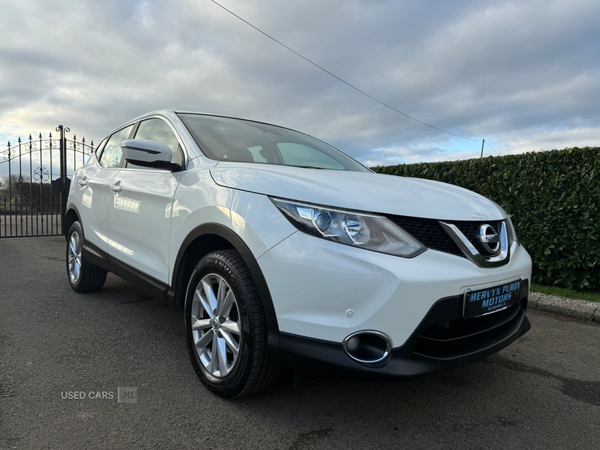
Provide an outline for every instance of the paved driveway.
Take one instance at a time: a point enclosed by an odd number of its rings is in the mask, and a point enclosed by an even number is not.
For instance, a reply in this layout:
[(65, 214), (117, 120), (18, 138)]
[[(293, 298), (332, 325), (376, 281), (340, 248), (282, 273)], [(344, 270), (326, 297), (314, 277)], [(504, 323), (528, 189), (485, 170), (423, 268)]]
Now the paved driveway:
[[(188, 362), (182, 314), (169, 309), (126, 282), (110, 275), (102, 292), (89, 295), (74, 294), (67, 283), (64, 266), (64, 240), (60, 238), (0, 239), (0, 448), (127, 448), (160, 446), (170, 448), (276, 448), (285, 449), (322, 448), (332, 449), (377, 448), (541, 448), (597, 448), (600, 441), (600, 325), (531, 311), (532, 329), (525, 337), (498, 354), (471, 365), (407, 383), (373, 383), (326, 378), (295, 389), (290, 373), (286, 373), (273, 388), (256, 396), (236, 401), (224, 401), (204, 390)], [(137, 388), (137, 403), (118, 403), (118, 387)], [(122, 399), (133, 401), (131, 391), (122, 391)]]

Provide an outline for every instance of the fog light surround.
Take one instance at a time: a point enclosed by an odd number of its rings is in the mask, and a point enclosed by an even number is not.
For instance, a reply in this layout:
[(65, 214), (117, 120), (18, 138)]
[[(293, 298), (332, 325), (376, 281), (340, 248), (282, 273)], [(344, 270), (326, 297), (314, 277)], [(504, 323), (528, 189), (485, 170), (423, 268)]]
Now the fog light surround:
[(351, 334), (344, 339), (343, 344), (344, 352), (352, 359), (360, 363), (367, 364), (373, 364), (381, 362), (388, 358), (391, 353), (391, 339), (384, 333), (372, 330), (363, 330)]

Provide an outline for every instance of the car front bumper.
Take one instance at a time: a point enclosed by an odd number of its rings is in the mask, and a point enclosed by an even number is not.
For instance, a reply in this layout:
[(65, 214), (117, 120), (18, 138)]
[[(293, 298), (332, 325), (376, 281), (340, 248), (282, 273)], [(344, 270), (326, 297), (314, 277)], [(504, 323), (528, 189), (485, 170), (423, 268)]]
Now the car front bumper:
[(389, 336), (392, 349), (405, 344), (438, 300), (448, 297), (463, 296), (465, 292), (492, 287), (518, 280), (527, 281), (524, 297), (528, 297), (528, 282), (531, 278), (531, 259), (523, 247), (514, 242), (510, 249), (510, 263), (500, 267), (490, 268), (479, 267), (465, 258), (433, 250), (429, 250), (414, 258), (403, 258), (366, 250), (313, 237), (300, 232), (296, 232), (260, 256), (258, 262), (270, 291), (280, 332), (340, 344), (352, 333), (363, 330), (375, 330)]
[[(484, 358), (506, 347), (532, 328), (526, 316), (527, 297), (523, 296), (518, 304), (507, 310), (477, 319), (471, 319), (469, 324), (462, 317), (462, 295), (442, 299), (435, 304), (411, 337), (403, 346), (393, 349), (390, 356), (382, 362), (374, 364), (360, 363), (351, 359), (344, 351), (341, 344), (281, 333), (279, 355), (281, 364), (301, 372), (308, 372), (323, 375), (332, 375), (378, 381), (394, 381), (416, 377), (459, 366)], [(521, 295), (525, 295), (529, 286), (524, 286), (521, 291)]]
[[(417, 376), (468, 363), (491, 354), (505, 347), (530, 329), (526, 313), (531, 275), (531, 259), (523, 247), (514, 242), (510, 250), (510, 262), (502, 267), (481, 268), (465, 258), (432, 250), (410, 259), (397, 257), (339, 244), (297, 232), (263, 254), (258, 261), (269, 288), (277, 318), (280, 335), (277, 347), (281, 364), (302, 371), (336, 373), (385, 380)], [(464, 292), (493, 287), (521, 279), (519, 302), (508, 309), (473, 319), (463, 319)], [(378, 363), (363, 363), (353, 360), (343, 349), (343, 341), (353, 333), (366, 330), (377, 331), (387, 336), (392, 350), (390, 356)]]

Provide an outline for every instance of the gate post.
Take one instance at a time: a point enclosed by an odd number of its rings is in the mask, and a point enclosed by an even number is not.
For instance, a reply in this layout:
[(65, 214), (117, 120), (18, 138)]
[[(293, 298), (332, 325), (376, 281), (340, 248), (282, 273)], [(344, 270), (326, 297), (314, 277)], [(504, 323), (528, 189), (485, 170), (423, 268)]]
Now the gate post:
[(65, 230), (65, 218), (68, 194), (67, 183), (67, 149), (65, 133), (71, 132), (69, 128), (62, 125), (59, 125), (55, 130), (60, 132), (60, 143), (59, 147), (60, 151), (60, 177), (61, 207), (60, 211), (61, 219), (61, 231), (64, 236), (68, 230)]

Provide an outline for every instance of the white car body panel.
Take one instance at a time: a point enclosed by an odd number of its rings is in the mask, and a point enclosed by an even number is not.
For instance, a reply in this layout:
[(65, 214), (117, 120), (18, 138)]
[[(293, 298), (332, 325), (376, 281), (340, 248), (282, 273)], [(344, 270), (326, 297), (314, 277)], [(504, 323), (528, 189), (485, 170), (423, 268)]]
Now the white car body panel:
[(448, 220), (501, 220), (503, 215), (496, 205), (484, 197), (471, 191), (453, 185), (427, 180), (369, 173), (334, 170), (324, 170), (265, 164), (225, 162), (221, 161), (210, 172), (218, 185), (292, 200), (363, 211), (378, 212), (408, 216)]
[(165, 170), (131, 169), (120, 169), (110, 183), (112, 186), (118, 183), (122, 190), (121, 192), (110, 192), (110, 200), (108, 204), (109, 240), (108, 254), (146, 274), (164, 283), (169, 283), (169, 241), (173, 200), (182, 172), (173, 173)]
[(93, 244), (103, 251), (108, 252), (109, 233), (107, 207), (111, 198), (109, 185), (118, 172), (118, 168), (105, 169), (100, 166), (94, 157), (91, 157), (86, 165), (77, 170), (71, 184), (69, 202), (69, 206), (76, 205), (80, 214), (86, 218), (83, 226), (86, 240)]
[(256, 259), (270, 248), (297, 231), (266, 196), (225, 188), (215, 184), (206, 165), (199, 164), (198, 168), (188, 170), (182, 178), (176, 194), (173, 207), (170, 257), (172, 273), (174, 263), (180, 248), (187, 236), (201, 224), (216, 224), (221, 225), (236, 233), (248, 247)]

